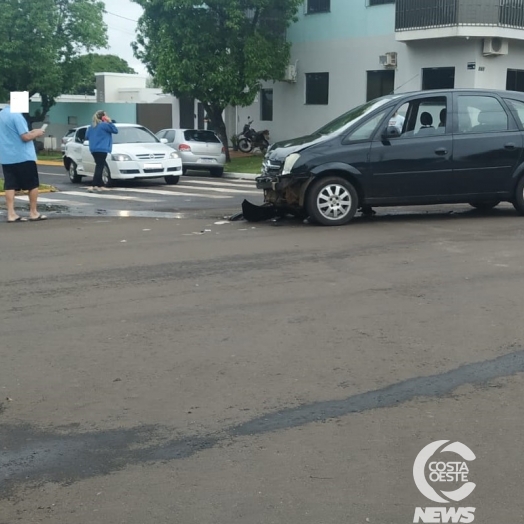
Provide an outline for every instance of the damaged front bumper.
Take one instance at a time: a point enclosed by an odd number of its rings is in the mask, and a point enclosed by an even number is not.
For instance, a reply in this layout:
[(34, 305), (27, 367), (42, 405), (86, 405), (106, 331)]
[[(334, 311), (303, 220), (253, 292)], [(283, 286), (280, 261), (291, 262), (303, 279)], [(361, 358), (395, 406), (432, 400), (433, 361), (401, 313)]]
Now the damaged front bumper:
[(299, 178), (290, 176), (268, 175), (262, 175), (256, 179), (256, 188), (264, 190), (264, 201), (277, 207), (283, 209), (288, 209), (290, 212), (302, 210), (304, 203), (305, 188), (307, 188), (309, 177), (305, 177)]

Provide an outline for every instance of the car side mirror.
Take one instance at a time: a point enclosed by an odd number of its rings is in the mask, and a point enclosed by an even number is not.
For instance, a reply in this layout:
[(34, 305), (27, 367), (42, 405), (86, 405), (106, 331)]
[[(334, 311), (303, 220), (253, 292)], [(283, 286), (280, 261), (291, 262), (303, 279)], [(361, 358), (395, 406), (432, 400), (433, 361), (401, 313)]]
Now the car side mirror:
[(83, 143), (84, 146), (88, 146), (89, 145), (89, 141), (88, 140), (84, 140)]
[(388, 126), (384, 131), (383, 135), (382, 136), (383, 139), (388, 140), (392, 138), (397, 138), (401, 136), (401, 132), (397, 127), (393, 126)]
[(168, 143), (168, 140), (165, 138), (161, 138), (160, 141), (161, 143), (166, 144)]

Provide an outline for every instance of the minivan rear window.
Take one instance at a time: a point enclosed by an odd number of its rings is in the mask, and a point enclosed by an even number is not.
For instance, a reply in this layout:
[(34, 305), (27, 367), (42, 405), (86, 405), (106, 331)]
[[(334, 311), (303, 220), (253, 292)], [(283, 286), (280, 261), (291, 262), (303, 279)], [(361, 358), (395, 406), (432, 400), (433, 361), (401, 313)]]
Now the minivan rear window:
[(220, 143), (219, 139), (214, 132), (205, 130), (184, 130), (184, 137), (186, 141), (191, 141), (213, 143)]

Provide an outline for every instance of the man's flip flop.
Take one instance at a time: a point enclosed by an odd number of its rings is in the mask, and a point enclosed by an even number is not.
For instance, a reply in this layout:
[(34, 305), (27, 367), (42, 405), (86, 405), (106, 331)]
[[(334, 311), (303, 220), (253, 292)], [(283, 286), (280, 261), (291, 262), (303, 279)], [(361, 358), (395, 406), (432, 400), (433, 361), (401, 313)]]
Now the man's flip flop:
[(29, 218), (29, 221), (42, 221), (47, 219), (47, 216), (45, 215), (39, 215), (38, 217), (34, 218)]
[(27, 218), (18, 216), (19, 217), (14, 220), (7, 220), (8, 223), (22, 222), (26, 222), (28, 221)]

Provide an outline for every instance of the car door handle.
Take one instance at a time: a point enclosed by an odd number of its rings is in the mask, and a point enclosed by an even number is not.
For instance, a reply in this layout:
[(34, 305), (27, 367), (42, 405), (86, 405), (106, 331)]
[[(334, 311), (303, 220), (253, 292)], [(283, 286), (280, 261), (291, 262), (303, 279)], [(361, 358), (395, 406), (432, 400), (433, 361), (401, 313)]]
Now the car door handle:
[(508, 143), (503, 147), (508, 150), (512, 150), (516, 149), (516, 145), (513, 143)]
[(439, 155), (446, 155), (448, 153), (447, 149), (443, 148), (437, 148), (435, 151), (436, 154)]

